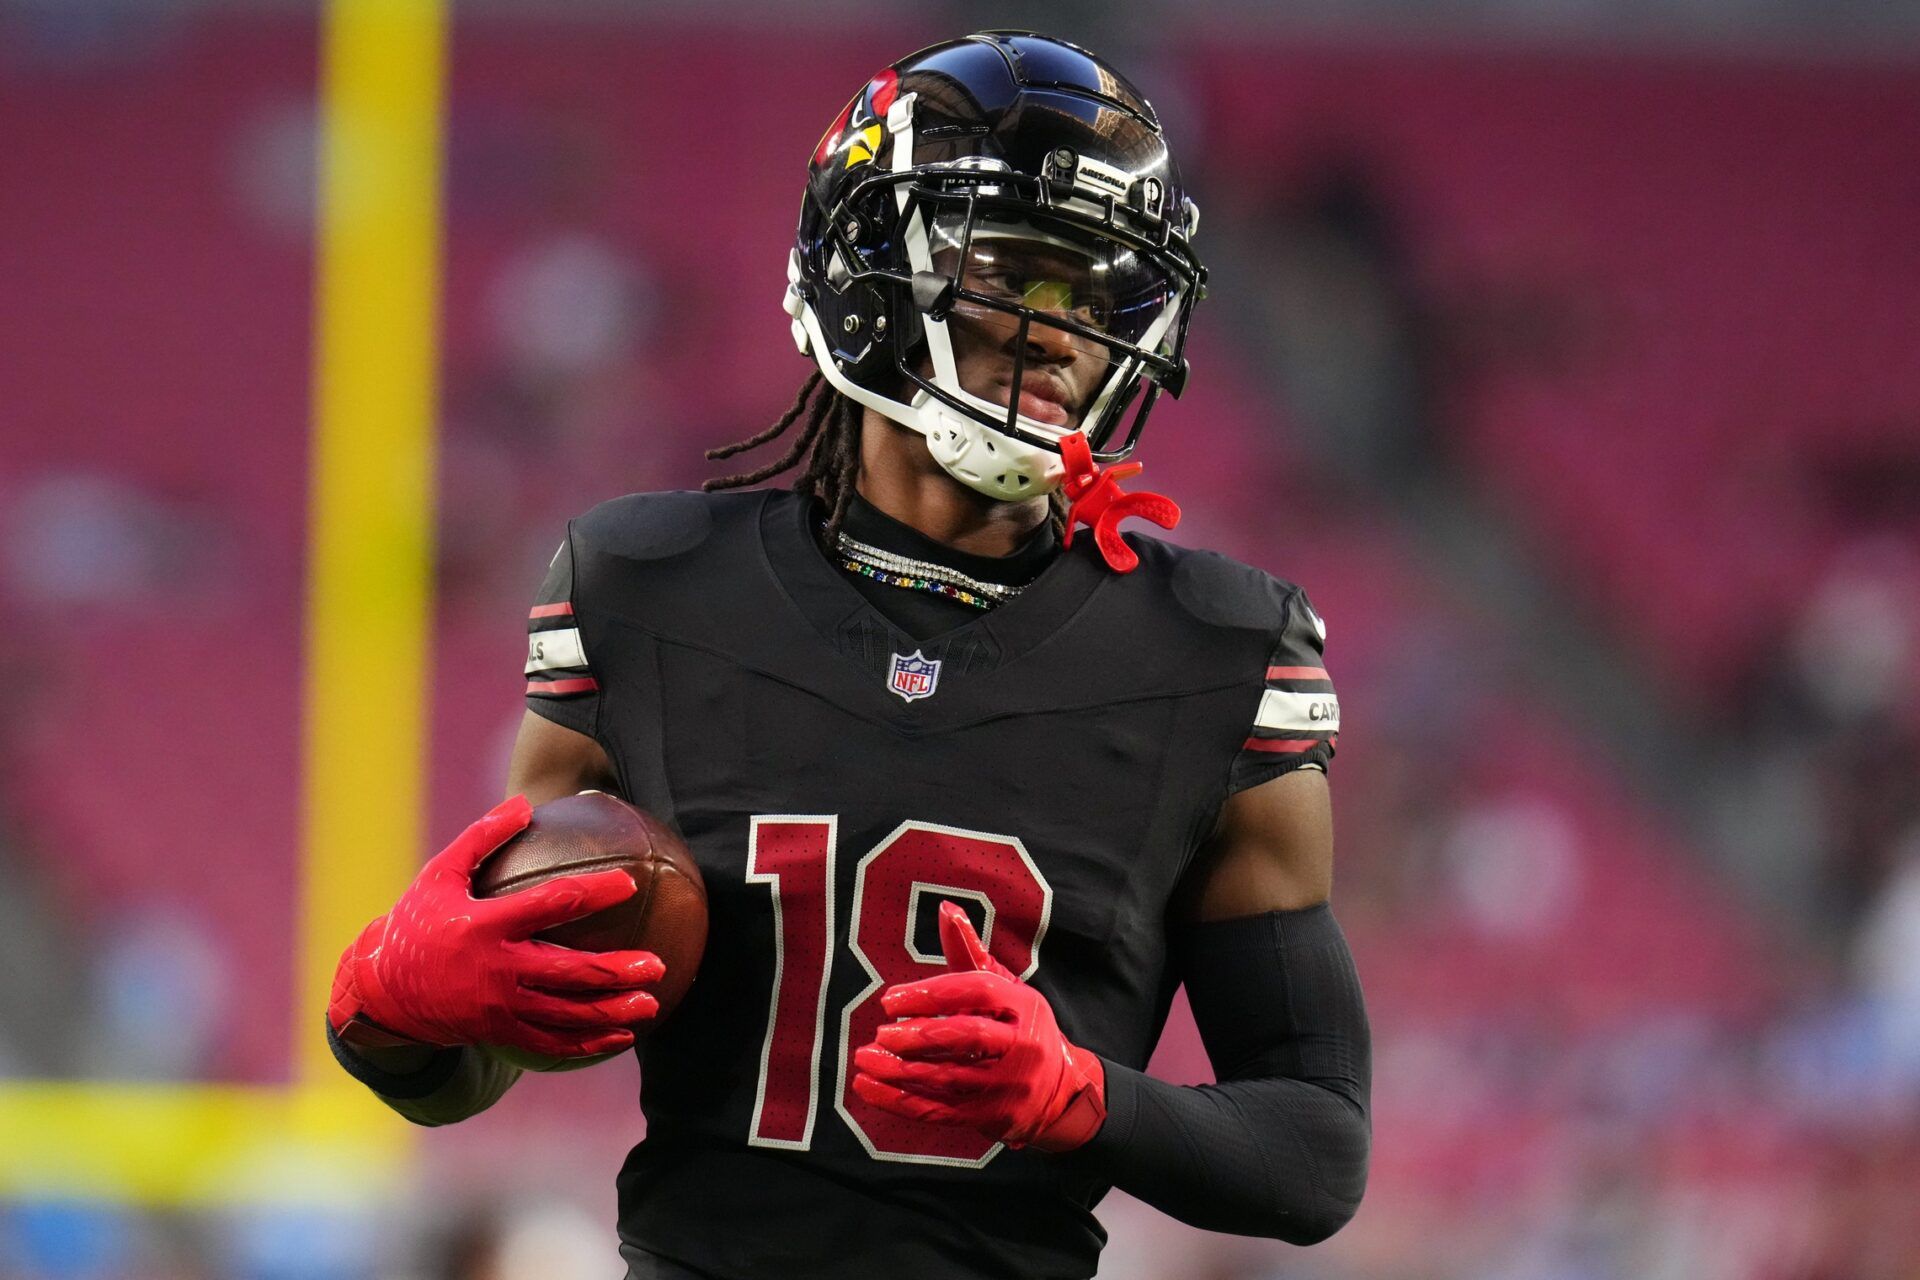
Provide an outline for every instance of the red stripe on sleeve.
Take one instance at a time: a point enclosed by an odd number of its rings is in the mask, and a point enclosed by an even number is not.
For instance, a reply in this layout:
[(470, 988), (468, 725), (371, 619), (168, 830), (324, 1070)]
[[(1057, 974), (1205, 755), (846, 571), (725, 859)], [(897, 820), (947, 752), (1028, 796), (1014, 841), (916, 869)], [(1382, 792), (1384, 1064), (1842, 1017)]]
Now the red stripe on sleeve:
[(1266, 680), (1328, 680), (1329, 676), (1324, 668), (1303, 666), (1270, 666), (1266, 672)]
[(527, 692), (537, 694), (567, 694), (597, 691), (599, 687), (596, 679), (589, 677), (550, 681), (528, 681)]
[(1248, 738), (1243, 745), (1243, 749), (1264, 752), (1299, 753), (1323, 744), (1323, 740), (1317, 739), (1293, 740)]
[(572, 615), (574, 611), (571, 602), (562, 602), (553, 604), (541, 605), (532, 608), (529, 614), (529, 619), (540, 619), (550, 617)]

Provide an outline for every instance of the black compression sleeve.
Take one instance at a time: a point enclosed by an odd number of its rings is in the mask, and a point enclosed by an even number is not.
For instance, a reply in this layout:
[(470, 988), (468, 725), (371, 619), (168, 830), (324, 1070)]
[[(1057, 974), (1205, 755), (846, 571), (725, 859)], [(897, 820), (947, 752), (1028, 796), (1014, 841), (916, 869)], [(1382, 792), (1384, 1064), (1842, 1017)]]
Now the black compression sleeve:
[(1362, 996), (1350, 951), (1329, 906), (1186, 926), (1172, 935), (1173, 956), (1219, 1084), (1177, 1087), (1111, 1062), (1105, 1062), (1108, 1120), (1082, 1152), (1107, 1181), (1184, 1222), (1207, 1229), (1312, 1244), (1331, 1236), (1353, 1216), (1364, 1191), (1370, 1145), (1370, 1039)]
[(414, 1124), (430, 1127), (459, 1122), (492, 1106), (518, 1079), (522, 1071), (471, 1045), (442, 1049), (417, 1071), (403, 1076), (380, 1069), (342, 1043), (327, 1020), (326, 1033), (328, 1044), (340, 1066), (372, 1091), (387, 1106)]
[(344, 1070), (376, 1093), (387, 1099), (412, 1100), (426, 1097), (443, 1087), (455, 1073), (462, 1052), (458, 1047), (440, 1048), (419, 1070), (403, 1075), (384, 1070), (357, 1054), (338, 1037), (329, 1020), (324, 1024), (327, 1042), (337, 1062)]

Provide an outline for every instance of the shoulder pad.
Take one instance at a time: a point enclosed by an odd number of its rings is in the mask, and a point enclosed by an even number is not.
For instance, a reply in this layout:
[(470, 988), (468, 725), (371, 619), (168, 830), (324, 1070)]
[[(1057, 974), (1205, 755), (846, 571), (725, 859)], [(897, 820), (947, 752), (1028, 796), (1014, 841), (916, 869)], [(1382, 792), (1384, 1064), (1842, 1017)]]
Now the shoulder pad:
[(713, 528), (717, 495), (688, 491), (631, 494), (599, 503), (573, 522), (573, 536), (580, 546), (604, 554), (639, 560), (663, 559), (688, 552), (706, 541)]
[(1177, 601), (1198, 619), (1211, 625), (1268, 632), (1284, 628), (1289, 618), (1289, 598), (1298, 594), (1298, 588), (1258, 569), (1213, 551), (1175, 549), (1171, 569), (1171, 586)]

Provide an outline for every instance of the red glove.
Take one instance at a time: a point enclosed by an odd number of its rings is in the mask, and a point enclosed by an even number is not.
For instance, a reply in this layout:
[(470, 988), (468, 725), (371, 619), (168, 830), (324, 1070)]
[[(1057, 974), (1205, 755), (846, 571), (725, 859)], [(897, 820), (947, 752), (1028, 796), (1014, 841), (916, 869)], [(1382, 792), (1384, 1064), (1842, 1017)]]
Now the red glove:
[(481, 900), (471, 896), (471, 875), (489, 854), (528, 826), (532, 808), (523, 795), (498, 804), (427, 863), (390, 913), (371, 922), (345, 951), (335, 974), (327, 1018), (338, 1036), (350, 1045), (495, 1044), (566, 1058), (624, 1050), (634, 1042), (629, 1027), (657, 1016), (658, 1002), (644, 988), (660, 981), (665, 968), (657, 956), (645, 951), (585, 952), (531, 939), (534, 933), (621, 902), (638, 891), (633, 879), (620, 869), (563, 877), (500, 898)]
[(1103, 1065), (1096, 1056), (1066, 1041), (1045, 998), (989, 955), (963, 911), (950, 901), (941, 903), (940, 935), (949, 971), (917, 982), (896, 984), (881, 995), (885, 1012), (899, 1020), (879, 1027), (873, 1042), (855, 1051), (852, 1089), (871, 1104), (905, 1118), (972, 1128), (1014, 1147), (1030, 1146), (1057, 1152), (1078, 1148), (1096, 1134), (1106, 1118)]

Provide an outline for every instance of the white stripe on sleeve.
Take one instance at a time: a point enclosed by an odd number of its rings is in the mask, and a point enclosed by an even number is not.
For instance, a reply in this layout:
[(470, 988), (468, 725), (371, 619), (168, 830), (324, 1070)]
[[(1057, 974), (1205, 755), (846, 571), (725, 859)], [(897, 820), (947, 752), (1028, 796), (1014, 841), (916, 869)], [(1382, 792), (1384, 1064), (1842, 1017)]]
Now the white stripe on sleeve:
[(530, 632), (528, 654), (524, 674), (530, 675), (551, 670), (586, 667), (587, 663), (578, 627)]
[(1318, 731), (1339, 732), (1339, 707), (1337, 698), (1332, 694), (1266, 690), (1261, 700), (1255, 722), (1255, 728), (1276, 731)]

